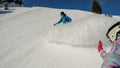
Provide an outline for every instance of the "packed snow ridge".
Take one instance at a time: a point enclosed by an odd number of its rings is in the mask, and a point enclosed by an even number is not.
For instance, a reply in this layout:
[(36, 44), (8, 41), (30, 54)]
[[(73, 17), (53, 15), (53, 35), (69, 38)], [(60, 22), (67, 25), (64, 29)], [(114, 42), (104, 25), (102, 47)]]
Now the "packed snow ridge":
[[(58, 9), (42, 8), (31, 8), (33, 9), (27, 8), (26, 9), (20, 8), (22, 9), (14, 10), (9, 10), (7, 11), (12, 11), (12, 13), (9, 13), (5, 15), (4, 14), (0, 14), (6, 17), (1, 17), (1, 21), (0, 26), (1, 26), (0, 28), (2, 29), (0, 33), (1, 33), (1, 37), (0, 39), (5, 41), (7, 39), (11, 39), (11, 42), (13, 37), (11, 37), (12, 35), (18, 37), (25, 37), (24, 34), (28, 35), (35, 35), (35, 37), (39, 36), (43, 37), (41, 39), (47, 40), (50, 43), (59, 44), (63, 44), (73, 46), (92, 47), (96, 47), (98, 40), (103, 40), (105, 45), (109, 45), (110, 43), (108, 39), (106, 37), (106, 33), (109, 27), (113, 24), (117, 22), (118, 17), (115, 19), (111, 17), (107, 17), (104, 15), (93, 14), (93, 13), (76, 10), (68, 10)], [(57, 22), (60, 18), (59, 14), (62, 10), (63, 11), (70, 16), (73, 20), (71, 23), (65, 24), (60, 24), (54, 27), (53, 24)], [(31, 36), (30, 39), (32, 39)], [(41, 36), (42, 35), (44, 36)]]

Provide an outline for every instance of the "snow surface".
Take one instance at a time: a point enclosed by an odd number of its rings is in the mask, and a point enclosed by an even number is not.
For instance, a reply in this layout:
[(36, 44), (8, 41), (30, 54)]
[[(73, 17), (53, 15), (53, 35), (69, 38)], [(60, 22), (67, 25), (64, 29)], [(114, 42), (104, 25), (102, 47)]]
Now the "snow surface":
[[(104, 44), (105, 49), (109, 50), (110, 48), (111, 43), (109, 41), (106, 37), (106, 33), (109, 27), (115, 23), (117, 22), (120, 17), (108, 17), (104, 15), (93, 14), (93, 13), (77, 10), (56, 9), (51, 8), (39, 7), (28, 8), (22, 7), (11, 7), (10, 9), (6, 11), (1, 8), (0, 9), (0, 68), (100, 68), (102, 63), (102, 60), (99, 55), (97, 51), (97, 44), (98, 40), (102, 40)], [(60, 18), (59, 14), (62, 10), (63, 11), (69, 15), (74, 20), (70, 23), (66, 24), (60, 24), (54, 27), (53, 24), (57, 22)]]

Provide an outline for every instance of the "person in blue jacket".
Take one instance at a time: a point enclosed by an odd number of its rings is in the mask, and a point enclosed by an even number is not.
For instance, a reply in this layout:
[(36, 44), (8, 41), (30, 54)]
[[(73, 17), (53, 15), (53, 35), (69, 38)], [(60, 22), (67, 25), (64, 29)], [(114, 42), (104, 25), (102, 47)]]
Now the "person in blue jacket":
[(61, 12), (60, 15), (61, 15), (61, 19), (56, 23), (55, 22), (54, 26), (63, 22), (63, 24), (65, 24), (72, 21), (72, 19), (63, 12)]

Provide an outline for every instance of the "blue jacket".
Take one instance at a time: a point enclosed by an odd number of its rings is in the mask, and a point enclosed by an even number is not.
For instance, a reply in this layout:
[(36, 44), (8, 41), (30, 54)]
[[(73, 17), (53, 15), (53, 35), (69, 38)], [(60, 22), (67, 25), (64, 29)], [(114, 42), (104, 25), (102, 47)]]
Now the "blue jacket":
[(63, 22), (63, 24), (65, 24), (72, 21), (72, 19), (66, 15), (67, 16), (62, 17), (56, 24), (59, 24)]

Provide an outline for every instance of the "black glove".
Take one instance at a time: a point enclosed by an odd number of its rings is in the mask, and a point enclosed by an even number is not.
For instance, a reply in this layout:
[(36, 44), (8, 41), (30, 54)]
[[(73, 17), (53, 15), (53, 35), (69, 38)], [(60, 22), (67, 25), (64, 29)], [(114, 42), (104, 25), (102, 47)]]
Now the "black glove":
[(55, 27), (57, 24), (54, 24)]

